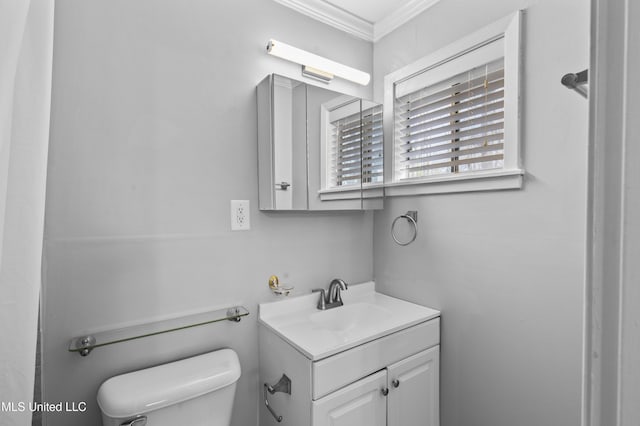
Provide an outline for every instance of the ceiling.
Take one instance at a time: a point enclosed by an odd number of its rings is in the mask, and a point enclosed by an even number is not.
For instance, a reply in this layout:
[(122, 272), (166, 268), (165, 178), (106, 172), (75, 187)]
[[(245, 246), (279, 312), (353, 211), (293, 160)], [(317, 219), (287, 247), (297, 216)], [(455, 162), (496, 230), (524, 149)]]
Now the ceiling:
[(313, 18), (363, 39), (375, 42), (425, 10), (439, 2), (441, 0), (274, 0), (277, 2)]

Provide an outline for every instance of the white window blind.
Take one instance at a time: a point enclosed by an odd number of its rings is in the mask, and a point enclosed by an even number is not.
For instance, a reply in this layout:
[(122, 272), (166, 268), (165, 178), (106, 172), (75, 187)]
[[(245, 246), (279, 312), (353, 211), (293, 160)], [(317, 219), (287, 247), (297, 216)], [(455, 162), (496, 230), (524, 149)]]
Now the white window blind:
[(395, 99), (395, 181), (407, 180), (503, 168), (504, 164), (504, 117), (505, 113), (504, 58), (500, 58), (424, 88), (412, 92)]
[(381, 183), (383, 179), (383, 145), (382, 106), (379, 105), (331, 122), (332, 132), (332, 157), (331, 186), (335, 188)]

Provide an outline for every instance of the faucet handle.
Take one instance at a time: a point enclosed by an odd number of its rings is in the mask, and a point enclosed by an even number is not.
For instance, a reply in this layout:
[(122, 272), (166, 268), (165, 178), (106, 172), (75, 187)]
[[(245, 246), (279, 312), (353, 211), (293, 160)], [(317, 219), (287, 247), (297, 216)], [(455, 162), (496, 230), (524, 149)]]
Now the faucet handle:
[(318, 302), (317, 307), (320, 310), (325, 310), (326, 308), (326, 296), (325, 289), (318, 288), (316, 289), (312, 289), (312, 293), (321, 292), (320, 297)]

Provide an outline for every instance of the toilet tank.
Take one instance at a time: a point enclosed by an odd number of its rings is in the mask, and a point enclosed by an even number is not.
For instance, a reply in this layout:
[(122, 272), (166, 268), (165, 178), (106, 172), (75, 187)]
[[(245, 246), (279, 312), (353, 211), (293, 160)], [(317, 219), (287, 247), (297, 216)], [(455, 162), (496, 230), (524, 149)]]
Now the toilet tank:
[(236, 353), (230, 349), (223, 349), (217, 351), (113, 377), (107, 380), (100, 386), (97, 397), (97, 402), (100, 407), (104, 426), (118, 426), (125, 424), (140, 426), (145, 425), (144, 418), (149, 426), (174, 426), (178, 424), (193, 426), (229, 426), (234, 399), (236, 383), (241, 373), (239, 361)]

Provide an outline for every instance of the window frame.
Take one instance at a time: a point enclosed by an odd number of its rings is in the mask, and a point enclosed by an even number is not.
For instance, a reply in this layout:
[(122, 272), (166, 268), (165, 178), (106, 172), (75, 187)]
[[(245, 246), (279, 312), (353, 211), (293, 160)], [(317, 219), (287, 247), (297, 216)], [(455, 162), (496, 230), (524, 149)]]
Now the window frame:
[[(522, 10), (493, 23), (406, 66), (385, 76), (384, 81), (384, 135), (385, 153), (390, 153), (385, 160), (385, 196), (395, 196), (493, 190), (510, 189), (518, 189), (522, 188), (524, 171), (522, 167), (521, 154), (520, 116), (521, 108), (520, 92), (522, 67), (521, 62), (522, 48), (521, 44)], [(396, 86), (413, 78), (430, 72), (439, 73), (454, 61), (464, 61), (466, 55), (500, 40), (503, 42), (505, 75), (504, 168), (454, 174), (446, 174), (403, 180), (397, 180), (395, 157), (396, 147), (396, 125), (395, 114)]]

